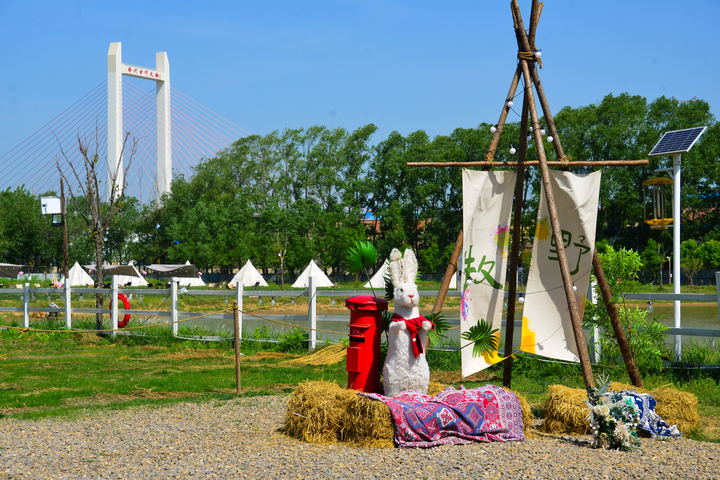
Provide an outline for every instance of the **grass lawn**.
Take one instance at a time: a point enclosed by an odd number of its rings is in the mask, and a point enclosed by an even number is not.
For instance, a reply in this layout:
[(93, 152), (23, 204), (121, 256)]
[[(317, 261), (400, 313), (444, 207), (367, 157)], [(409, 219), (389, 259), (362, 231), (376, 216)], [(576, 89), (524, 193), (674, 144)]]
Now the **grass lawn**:
[[(236, 396), (234, 348), (230, 342), (216, 343), (179, 340), (163, 332), (153, 337), (118, 337), (115, 341), (90, 334), (38, 333), (0, 330), (0, 416), (33, 419), (48, 416), (71, 416), (88, 409), (118, 409), (137, 404), (165, 404), (173, 402), (231, 398)], [(335, 381), (343, 386), (348, 381), (344, 362), (327, 366), (290, 366), (281, 363), (304, 352), (301, 335), (291, 334), (274, 344), (247, 342), (242, 345), (242, 396), (273, 394), (289, 394), (298, 383), (308, 380)], [(720, 374), (692, 371), (682, 371), (644, 377), (645, 386), (650, 389), (670, 384), (675, 388), (693, 393), (698, 397), (701, 426), (688, 436), (699, 440), (720, 441)], [(518, 355), (514, 362), (513, 389), (526, 398), (537, 416), (543, 417), (542, 409), (549, 385), (556, 383), (582, 389), (583, 383), (579, 366), (544, 361), (531, 356)], [(446, 384), (459, 384), (460, 353), (429, 351), (428, 356), (432, 376)], [(487, 383), (501, 385), (502, 366), (488, 369), (484, 382), (461, 382), (468, 388)], [(630, 383), (622, 368), (596, 366), (595, 373), (605, 370), (615, 381)]]

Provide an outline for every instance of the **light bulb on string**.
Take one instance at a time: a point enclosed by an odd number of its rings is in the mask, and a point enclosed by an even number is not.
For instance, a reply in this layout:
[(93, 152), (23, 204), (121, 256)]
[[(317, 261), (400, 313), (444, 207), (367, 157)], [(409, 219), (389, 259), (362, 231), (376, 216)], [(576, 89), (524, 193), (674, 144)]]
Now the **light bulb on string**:
[(508, 108), (512, 108), (514, 104), (512, 100), (508, 100), (507, 102), (507, 106)]
[(527, 135), (527, 141), (531, 141), (532, 137), (531, 135)]
[(497, 130), (497, 125), (493, 125), (490, 129), (491, 133), (495, 133)]
[(652, 301), (648, 301), (647, 313), (650, 314), (652, 314), (654, 310), (653, 306), (652, 305)]
[(466, 283), (469, 286), (473, 284), (473, 280), (472, 279), (468, 279)]
[(509, 150), (510, 154), (513, 155), (516, 153), (516, 149), (513, 147), (512, 146)]
[(532, 126), (529, 126), (529, 131), (532, 132), (534, 130)]
[(542, 127), (540, 131), (541, 135), (545, 135), (546, 133), (545, 129), (543, 128)]
[(554, 138), (552, 136), (548, 136), (547, 139), (548, 142), (553, 142)]
[(540, 50), (535, 50), (535, 52), (534, 53), (537, 58), (540, 58), (541, 56), (542, 55)]
[(525, 297), (522, 295), (520, 295), (518, 299), (518, 303), (523, 304), (525, 301)]

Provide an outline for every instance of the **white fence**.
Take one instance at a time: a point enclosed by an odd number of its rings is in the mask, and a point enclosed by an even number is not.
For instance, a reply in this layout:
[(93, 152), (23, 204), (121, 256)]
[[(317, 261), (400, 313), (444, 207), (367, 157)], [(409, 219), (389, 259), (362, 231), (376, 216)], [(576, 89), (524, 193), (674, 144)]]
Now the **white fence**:
[[(181, 291), (178, 287), (179, 279), (175, 278), (171, 280), (169, 289), (123, 289), (118, 287), (116, 277), (112, 276), (113, 282), (111, 289), (77, 288), (30, 288), (30, 283), (25, 283), (21, 291), (10, 289), (0, 289), (0, 295), (19, 294), (23, 297), (23, 307), (0, 307), (0, 312), (23, 312), (23, 326), (28, 329), (31, 314), (41, 312), (63, 315), (67, 329), (72, 329), (72, 317), (73, 313), (92, 314), (99, 313), (110, 314), (113, 329), (118, 329), (118, 316), (127, 314), (142, 316), (166, 317), (171, 322), (172, 334), (178, 336), (178, 328), (180, 320), (199, 316), (197, 312), (178, 312), (178, 297)], [(307, 319), (307, 325), (309, 329), (309, 347), (315, 348), (317, 341), (317, 315), (316, 300), (318, 296), (343, 298), (370, 294), (370, 290), (316, 290), (315, 280), (311, 277), (310, 286), (306, 291), (288, 291), (244, 290), (241, 286), (235, 291), (217, 290), (188, 290), (194, 296), (234, 297), (233, 301), (237, 301), (240, 309), (240, 334), (242, 334), (243, 308), (243, 297), (258, 296), (268, 298), (309, 296)], [(170, 311), (140, 310), (134, 309), (118, 311), (118, 293), (130, 295), (165, 295), (170, 297)], [(674, 300), (700, 302), (717, 302), (720, 316), (720, 272), (716, 272), (716, 283), (718, 290), (716, 294), (630, 294), (625, 297), (629, 300)], [(99, 293), (110, 295), (112, 301), (112, 309), (96, 309), (72, 308), (71, 293), (92, 295)], [(31, 295), (54, 294), (62, 293), (64, 304), (62, 308), (30, 308)], [(720, 337), (720, 329), (675, 328), (667, 328), (666, 335), (683, 336)], [(222, 319), (232, 321), (234, 316), (230, 313), (216, 313), (204, 317), (210, 319)], [(426, 297), (437, 297), (438, 292), (421, 290), (420, 295)], [(446, 296), (453, 297), (462, 296), (460, 291), (449, 291)], [(514, 321), (514, 328), (521, 329), (522, 322)], [(209, 340), (221, 337), (203, 337)], [(520, 332), (516, 331), (515, 338), (519, 338)]]

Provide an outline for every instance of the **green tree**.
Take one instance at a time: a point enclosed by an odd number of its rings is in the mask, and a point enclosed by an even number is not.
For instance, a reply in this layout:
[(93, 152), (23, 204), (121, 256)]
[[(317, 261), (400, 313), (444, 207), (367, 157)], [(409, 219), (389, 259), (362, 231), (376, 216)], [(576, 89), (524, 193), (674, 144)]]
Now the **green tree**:
[(659, 279), (662, 284), (661, 272), (665, 259), (663, 254), (661, 251), (661, 247), (654, 239), (649, 239), (646, 247), (641, 254), (641, 260), (645, 270), (649, 272), (654, 280)]
[[(653, 372), (662, 369), (662, 356), (666, 355), (665, 332), (667, 327), (649, 317), (645, 309), (627, 306), (625, 296), (636, 288), (637, 273), (642, 266), (641, 257), (637, 252), (622, 248), (617, 250), (609, 245), (605, 252), (599, 255), (611, 292), (612, 302), (616, 305), (621, 326), (624, 330), (632, 354), (639, 369)], [(620, 352), (606, 308), (601, 302), (597, 305), (587, 302), (585, 309), (583, 320), (586, 325), (599, 326), (601, 334), (600, 342), (603, 355), (609, 358), (620, 358)], [(601, 292), (596, 285), (596, 295), (601, 299)]]
[(720, 241), (714, 240), (707, 240), (699, 247), (696, 253), (702, 264), (703, 268), (708, 269), (720, 268)]
[(689, 278), (692, 290), (694, 291), (694, 279), (698, 272), (702, 269), (703, 265), (702, 261), (699, 255), (698, 256), (699, 250), (697, 243), (694, 239), (689, 239), (682, 242), (680, 246), (681, 253), (680, 251), (681, 258), (680, 262), (682, 272)]

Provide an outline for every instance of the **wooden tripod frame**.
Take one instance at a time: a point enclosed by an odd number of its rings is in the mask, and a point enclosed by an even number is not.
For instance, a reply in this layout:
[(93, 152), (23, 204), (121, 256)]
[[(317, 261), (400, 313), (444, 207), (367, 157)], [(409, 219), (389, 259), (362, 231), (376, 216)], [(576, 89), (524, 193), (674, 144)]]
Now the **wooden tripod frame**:
[[(452, 162), (442, 163), (408, 162), (407, 166), (457, 167), (480, 166), (487, 170), (495, 165), (517, 167), (517, 174), (515, 195), (513, 233), (510, 266), (509, 292), (505, 341), (505, 353), (503, 383), (507, 388), (511, 387), (512, 358), (509, 354), (513, 346), (516, 285), (521, 226), (522, 190), (524, 182), (524, 170), (526, 166), (539, 165), (543, 187), (545, 191), (551, 227), (557, 251), (557, 255), (586, 389), (595, 385), (579, 312), (562, 237), (560, 224), (549, 174), (549, 165), (559, 166), (566, 170), (572, 167), (586, 167), (648, 165), (648, 160), (631, 160), (580, 162), (570, 161), (565, 154), (543, 89), (535, 62), (542, 68), (542, 64), (536, 54), (535, 35), (543, 6), (538, 0), (532, 0), (529, 35), (525, 30), (517, 0), (511, 0), (511, 6), (518, 49), (518, 64), (494, 134), (484, 162)], [(520, 128), (519, 158), (517, 162), (494, 163), (494, 156), (509, 110), (506, 102), (514, 97), (521, 75), (524, 81), (523, 107)], [(597, 252), (593, 252), (593, 267), (628, 374), (634, 386), (643, 387), (642, 382), (614, 304)], [(444, 303), (450, 281), (455, 273), (463, 245), (463, 233), (461, 229), (432, 313), (440, 311)], [(548, 162), (542, 137), (538, 113), (532, 88), (533, 84), (537, 93), (558, 162)], [(528, 123), (528, 114), (532, 124), (532, 131), (537, 148), (538, 162), (526, 162)]]

